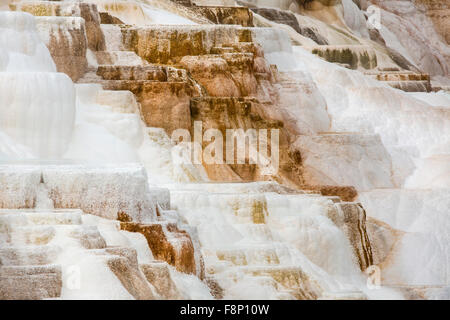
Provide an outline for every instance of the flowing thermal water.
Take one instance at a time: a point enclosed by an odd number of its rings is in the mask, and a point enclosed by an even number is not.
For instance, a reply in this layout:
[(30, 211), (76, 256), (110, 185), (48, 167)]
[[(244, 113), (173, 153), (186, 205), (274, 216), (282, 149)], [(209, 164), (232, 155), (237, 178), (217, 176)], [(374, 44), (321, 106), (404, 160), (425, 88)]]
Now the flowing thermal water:
[[(75, 164), (90, 166), (116, 166), (120, 172), (123, 165), (144, 165), (150, 187), (167, 187), (170, 191), (170, 210), (162, 213), (189, 232), (203, 258), (207, 275), (212, 275), (222, 290), (220, 297), (237, 299), (346, 298), (404, 298), (398, 290), (386, 288), (371, 290), (366, 286), (367, 279), (360, 269), (352, 245), (342, 229), (333, 220), (333, 216), (341, 214), (340, 208), (331, 198), (310, 194), (280, 194), (264, 182), (245, 184), (220, 184), (209, 182), (203, 167), (176, 163), (173, 158), (174, 145), (163, 129), (147, 128), (141, 119), (138, 108), (129, 112), (121, 112), (102, 98), (102, 86), (93, 84), (74, 84), (67, 75), (57, 72), (49, 52), (37, 34), (33, 15), (0, 10), (0, 161), (39, 164), (52, 159), (57, 164)], [(280, 30), (268, 32), (264, 28), (253, 32), (265, 53), (265, 58), (282, 72), (299, 81), (315, 83), (303, 93), (310, 98), (305, 105), (316, 109), (310, 116), (308, 133), (332, 132), (378, 135), (380, 147), (362, 152), (356, 141), (341, 158), (363, 153), (365, 164), (342, 168), (334, 182), (358, 186), (359, 198), (368, 215), (405, 232), (387, 266), (383, 266), (383, 279), (389, 285), (450, 286), (450, 199), (450, 98), (448, 93), (406, 93), (371, 79), (358, 72), (326, 62), (299, 46), (292, 47), (289, 37)], [(119, 222), (72, 210), (55, 210), (44, 180), (39, 184), (35, 210), (0, 211), (1, 222), (19, 233), (28, 227), (28, 236), (43, 245), (50, 264), (61, 265), (63, 284), (60, 298), (135, 299), (109, 268), (103, 254), (90, 253), (73, 234), (88, 234), (93, 251), (115, 246), (136, 248), (139, 263), (151, 263), (154, 259), (143, 235), (120, 230)], [(197, 276), (184, 274), (170, 267), (170, 273), (182, 297), (197, 299), (212, 299), (210, 289)], [(138, 18), (151, 24), (194, 24), (186, 18), (143, 4)], [(344, 1), (345, 21), (364, 38), (367, 30), (361, 26), (361, 12), (349, 1)], [(109, 49), (116, 50), (121, 41), (113, 27), (102, 25)], [(11, 240), (12, 245), (25, 247), (29, 242), (19, 236)], [(159, 297), (152, 285), (148, 284), (147, 295)], [(122, 12), (122, 20), (133, 19), (133, 13)], [(317, 143), (325, 157), (330, 147)], [(322, 170), (333, 170), (336, 166), (324, 164)], [(378, 154), (387, 155), (382, 160), (376, 160)], [(373, 165), (368, 178), (365, 169)]]

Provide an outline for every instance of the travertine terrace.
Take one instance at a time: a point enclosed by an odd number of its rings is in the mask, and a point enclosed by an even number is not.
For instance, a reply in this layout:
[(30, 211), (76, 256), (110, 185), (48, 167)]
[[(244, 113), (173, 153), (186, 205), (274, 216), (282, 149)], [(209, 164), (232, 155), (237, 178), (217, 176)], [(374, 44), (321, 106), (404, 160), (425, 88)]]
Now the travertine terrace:
[[(449, 1), (332, 0), (108, 0), (56, 1), (6, 0), (0, 1), (0, 299), (450, 299), (450, 89)], [(192, 149), (208, 150), (209, 142), (175, 141), (171, 136), (183, 129), (193, 137), (212, 132), (225, 137), (230, 129), (279, 131), (278, 141), (267, 137), (269, 149), (278, 148), (278, 169), (269, 173), (245, 153), (245, 163), (225, 161), (225, 144), (221, 164), (182, 158)], [(372, 14), (379, 14), (382, 20), (374, 22)]]

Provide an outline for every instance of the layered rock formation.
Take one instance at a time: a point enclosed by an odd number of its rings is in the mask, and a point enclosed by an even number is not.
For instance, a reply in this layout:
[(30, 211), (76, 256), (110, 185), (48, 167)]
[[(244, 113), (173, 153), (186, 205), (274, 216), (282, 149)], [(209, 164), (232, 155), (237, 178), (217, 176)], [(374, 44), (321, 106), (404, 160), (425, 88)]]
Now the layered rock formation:
[(450, 34), (449, 23), (448, 17), (449, 19), (450, 10), (449, 5), (447, 1), (440, 1), (420, 0), (417, 4), (422, 5), (426, 8), (426, 14), (433, 22), (436, 30), (445, 40), (448, 45), (450, 43), (449, 32)]
[[(444, 87), (448, 77), (448, 47), (435, 31), (445, 36), (445, 5), (440, 2), (316, 0), (312, 1), (274, 0), (234, 1), (92, 1), (83, 2), (13, 1), (0, 14), (0, 184), (0, 299), (92, 298), (113, 299), (287, 299), (448, 298), (448, 193), (449, 97), (447, 92), (426, 93)], [(270, 133), (257, 144), (267, 144), (275, 171), (257, 162), (251, 146), (243, 155), (228, 152), (229, 140), (217, 145), (229, 130), (241, 130), (250, 143), (252, 130)], [(368, 5), (372, 3), (382, 7), (381, 29), (370, 29)], [(381, 287), (374, 291), (367, 283), (374, 280), (372, 271)], [(412, 33), (406, 42), (404, 32)]]
[[(248, 8), (244, 7), (225, 7), (217, 6), (219, 7), (207, 6), (196, 6), (192, 8), (200, 15), (204, 16), (212, 22), (216, 24), (226, 24), (246, 26), (253, 27), (253, 17), (251, 12)], [(190, 5), (185, 3), (184, 3), (184, 5)]]
[(37, 2), (26, 2), (14, 3), (10, 5), (11, 10), (28, 12), (40, 18), (36, 19), (38, 32), (48, 47), (59, 72), (63, 72), (67, 74), (75, 81), (82, 77), (86, 71), (87, 65), (86, 50), (100, 51), (105, 47), (103, 34), (100, 29), (100, 21), (96, 6), (88, 3), (60, 2), (60, 3), (47, 1)]
[[(111, 220), (104, 220), (85, 214), (78, 210), (3, 210), (0, 214), (2, 243), (0, 254), (2, 265), (0, 269), (0, 299), (47, 299), (51, 298), (74, 299), (154, 299), (161, 298), (160, 294), (167, 298), (175, 298), (181, 295), (173, 283), (169, 292), (159, 282), (160, 277), (149, 277), (151, 273), (160, 273), (161, 265), (151, 262), (151, 253), (148, 249), (137, 252), (133, 247), (146, 240), (133, 234), (119, 231)], [(161, 276), (170, 284), (170, 271), (166, 269), (166, 273)], [(150, 283), (155, 282), (155, 287)]]

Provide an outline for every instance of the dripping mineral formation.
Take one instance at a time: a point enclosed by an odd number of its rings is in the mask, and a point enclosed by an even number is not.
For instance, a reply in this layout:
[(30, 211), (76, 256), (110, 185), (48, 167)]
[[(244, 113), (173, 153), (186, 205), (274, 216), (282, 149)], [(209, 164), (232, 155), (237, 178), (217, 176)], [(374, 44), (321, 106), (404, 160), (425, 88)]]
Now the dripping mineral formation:
[[(450, 299), (450, 86), (449, 1), (333, 0), (120, 0), (48, 1), (2, 0), (0, 8), (0, 299)], [(269, 174), (245, 152), (243, 161), (194, 161), (179, 157), (194, 148), (209, 152), (208, 141), (178, 141), (171, 138), (179, 129), (193, 136), (226, 137), (227, 130), (279, 132), (277, 145), (267, 136), (262, 142), (279, 154), (277, 169)], [(214, 157), (227, 156), (217, 148)]]

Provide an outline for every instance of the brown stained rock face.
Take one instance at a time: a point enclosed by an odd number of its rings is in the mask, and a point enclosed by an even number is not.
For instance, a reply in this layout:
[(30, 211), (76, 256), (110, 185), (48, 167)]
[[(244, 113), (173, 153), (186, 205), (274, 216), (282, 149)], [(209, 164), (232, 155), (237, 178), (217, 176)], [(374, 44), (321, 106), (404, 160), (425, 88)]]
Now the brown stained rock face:
[(63, 2), (41, 1), (25, 1), (18, 3), (10, 4), (10, 9), (16, 11), (22, 11), (30, 13), (35, 16), (50, 16), (73, 17), (80, 17), (84, 19), (85, 23), (85, 30), (88, 46), (88, 48), (94, 51), (100, 51), (105, 50), (105, 39), (100, 27), (100, 17), (95, 4), (75, 2)]
[(214, 278), (210, 277), (206, 277), (205, 281), (209, 288), (211, 293), (215, 299), (219, 299), (217, 300), (223, 299), (224, 295), (224, 291), (223, 289)]
[(341, 3), (341, 0), (296, 0), (297, 3), (305, 8), (309, 10), (316, 10), (320, 9), (324, 6), (333, 6)]
[(393, 251), (397, 243), (401, 238), (404, 232), (395, 229), (389, 226), (388, 224), (373, 218), (369, 217), (366, 222), (367, 230), (370, 237), (372, 249), (373, 261), (375, 265), (383, 266), (389, 263), (389, 257), (396, 254)]
[(293, 28), (293, 29), (299, 33), (301, 33), (301, 29), (299, 24), (295, 16), (292, 12), (281, 10), (274, 8), (251, 8), (252, 11), (272, 21), (276, 22), (280, 24), (284, 24), (288, 25)]
[(272, 278), (289, 290), (289, 293), (293, 295), (296, 299), (303, 300), (316, 300), (320, 295), (321, 288), (314, 280), (310, 279), (306, 273), (300, 268), (296, 267), (268, 266), (264, 266), (262, 267), (248, 267), (242, 268), (243, 271), (254, 276), (267, 276)]
[(193, 98), (191, 101), (191, 113), (192, 121), (199, 120), (203, 120), (207, 128), (216, 128), (222, 131), (234, 128), (241, 128), (245, 130), (252, 128), (255, 129), (271, 129), (269, 128), (278, 129), (282, 128), (282, 123), (277, 121), (272, 121), (264, 119), (261, 115), (262, 111), (257, 100), (242, 98), (223, 98), (202, 97), (198, 98)]
[[(402, 90), (406, 92), (430, 92), (432, 89), (430, 80), (430, 75), (419, 71), (415, 72), (410, 71), (388, 70), (381, 70), (383, 71), (369, 72), (365, 73), (370, 76), (379, 81), (383, 81), (393, 87)], [(397, 59), (397, 60), (393, 59), (400, 65), (402, 65), (401, 61)], [(414, 70), (416, 68), (411, 68), (406, 65), (407, 68)], [(394, 55), (395, 53), (393, 50), (392, 52)]]
[(239, 97), (252, 96), (256, 95), (258, 83), (255, 77), (253, 69), (254, 61), (253, 54), (249, 53), (226, 53), (219, 55), (187, 56), (180, 61), (180, 65), (191, 73), (192, 77), (199, 83), (204, 86), (207, 92), (210, 96), (221, 97)]
[(80, 3), (80, 16), (85, 19), (86, 27), (86, 34), (88, 42), (89, 49), (96, 51), (102, 51), (106, 49), (105, 40), (103, 33), (100, 27), (100, 17), (95, 4)]
[(274, 73), (270, 68), (267, 62), (264, 58), (264, 54), (260, 46), (252, 42), (242, 42), (233, 44), (225, 43), (211, 49), (212, 54), (208, 54), (197, 56), (185, 56), (179, 61), (179, 66), (189, 71), (189, 73), (194, 80), (204, 87), (207, 94), (214, 97), (256, 97), (266, 101), (268, 99), (266, 91), (270, 91), (274, 77)]
[(185, 129), (189, 129), (191, 125), (191, 119), (189, 105), (192, 94), (192, 87), (186, 82), (166, 82), (148, 81), (126, 80), (120, 80), (116, 81), (109, 81), (103, 85), (104, 89), (111, 90), (128, 90), (134, 93), (138, 101), (141, 105), (141, 114), (147, 126), (164, 128), (169, 135), (173, 130), (181, 128)]
[(163, 127), (169, 135), (173, 130), (181, 128), (186, 129), (190, 126), (190, 119), (189, 104), (191, 88), (185, 83), (173, 83), (162, 84), (160, 83), (148, 84), (143, 88), (142, 95), (138, 96), (138, 100), (141, 104), (142, 114), (147, 125), (151, 127)]
[(10, 4), (10, 9), (14, 11), (24, 11), (36, 16), (36, 23), (39, 33), (47, 46), (57, 67), (58, 72), (66, 73), (74, 82), (83, 77), (87, 69), (87, 62), (86, 55), (87, 49), (95, 51), (106, 50), (105, 41), (103, 33), (100, 27), (100, 18), (95, 4), (72, 2), (28, 1), (18, 3)]
[[(191, 98), (191, 109), (192, 129), (194, 125), (194, 121), (202, 121), (203, 125), (202, 127), (203, 133), (208, 129), (218, 129), (222, 134), (224, 140), (223, 149), (224, 159), (226, 156), (226, 133), (227, 129), (241, 129), (245, 132), (249, 129), (267, 129), (268, 150), (271, 150), (270, 137), (270, 129), (279, 129), (279, 161), (280, 165), (278, 173), (273, 176), (269, 175), (262, 175), (260, 168), (255, 164), (250, 164), (247, 153), (245, 159), (245, 164), (238, 164), (236, 153), (234, 164), (228, 165), (242, 181), (250, 181), (269, 180), (273, 179), (290, 184), (301, 184), (302, 180), (300, 169), (300, 163), (296, 162), (289, 149), (288, 138), (280, 121), (267, 119), (264, 115), (263, 107), (259, 104), (257, 100), (242, 98), (202, 98)], [(236, 176), (227, 174), (227, 170), (212, 170), (213, 165), (206, 166), (208, 174), (213, 174), (209, 177), (214, 180), (229, 181), (237, 181)], [(203, 149), (211, 142), (203, 140)], [(227, 165), (218, 165), (224, 167)], [(192, 138), (194, 133), (191, 133)]]
[(201, 31), (190, 34), (176, 31), (168, 33), (164, 30), (150, 29), (126, 28), (128, 29), (122, 29), (122, 34), (124, 34), (125, 43), (125, 47), (136, 52), (141, 57), (151, 63), (157, 63), (166, 64), (171, 62), (175, 62), (185, 56), (192, 54), (197, 55), (209, 53), (205, 49), (203, 43), (203, 35)]
[(183, 299), (183, 295), (179, 291), (174, 281), (171, 276), (169, 268), (166, 262), (156, 261), (149, 264), (145, 264), (139, 265), (142, 271), (149, 282), (154, 286), (158, 293), (163, 299), (174, 300)]
[(111, 15), (107, 12), (99, 12), (101, 25), (102, 24), (125, 24), (120, 19)]
[(85, 22), (80, 17), (36, 17), (36, 25), (40, 35), (45, 39), (47, 39), (46, 44), (57, 67), (58, 72), (66, 73), (74, 82), (83, 76), (87, 67), (86, 50), (87, 52), (86, 33)]
[(436, 30), (443, 38), (447, 44), (450, 44), (450, 4), (448, 0), (419, 0), (415, 2), (425, 7), (427, 16), (432, 20)]
[(253, 27), (253, 15), (251, 11), (246, 7), (225, 7), (203, 6), (199, 6), (197, 7), (192, 7), (191, 9), (205, 17), (212, 22), (216, 24), (220, 24), (239, 25), (246, 27)]
[(369, 233), (367, 232), (366, 221), (366, 213), (362, 206), (358, 203), (346, 202), (336, 203), (335, 206), (337, 210), (334, 215), (330, 216), (334, 223), (342, 230), (349, 240), (352, 246), (361, 270), (363, 271), (373, 264), (373, 256), (371, 243), (369, 237)]
[(117, 220), (123, 222), (132, 222), (132, 218), (127, 214), (124, 212), (120, 212), (122, 211), (118, 212), (117, 216)]
[(191, 239), (188, 233), (182, 230), (180, 230), (173, 224), (158, 223), (148, 224), (142, 224), (127, 222), (121, 222), (121, 229), (131, 232), (138, 232), (144, 235), (152, 252), (155, 259), (165, 261), (175, 267), (178, 271), (190, 274), (196, 274), (196, 268), (201, 266), (196, 266), (194, 254), (194, 247)]
[(184, 56), (197, 56), (209, 54), (213, 48), (220, 47), (224, 44), (231, 45), (243, 42), (251, 42), (252, 38), (250, 29), (234, 26), (228, 26), (224, 25), (218, 26), (214, 25), (188, 26), (175, 26), (170, 26), (122, 27), (122, 33), (124, 41), (124, 47), (128, 50), (133, 50), (141, 57), (151, 63), (164, 64), (177, 64)]
[[(243, 181), (242, 177), (231, 168), (232, 167), (228, 165), (224, 165), (206, 164), (204, 162), (203, 167), (204, 167), (208, 177), (209, 178), (214, 181), (240, 182), (244, 182)], [(253, 164), (251, 166), (254, 168)]]
[(176, 3), (184, 6), (191, 7), (192, 5), (192, 4), (191, 0), (170, 0)]
[(181, 69), (177, 69), (173, 67), (157, 65), (135, 65), (131, 66), (119, 65), (100, 65), (97, 70), (97, 75), (102, 78), (102, 85), (105, 90), (122, 90), (131, 91), (135, 96), (141, 107), (140, 111), (143, 119), (148, 127), (155, 127), (164, 128), (169, 135), (176, 129), (189, 129), (191, 124), (189, 105), (190, 98), (198, 94), (191, 79), (187, 75), (186, 70)]
[(191, 72), (192, 76), (202, 85), (204, 86), (209, 95), (221, 97), (240, 97), (241, 95), (240, 91), (233, 78), (231, 73), (228, 69), (227, 62), (222, 57), (216, 56), (208, 56), (184, 56), (180, 62), (180, 65), (187, 70)]
[(316, 30), (313, 28), (305, 26), (299, 24), (297, 18), (293, 13), (289, 11), (281, 10), (274, 8), (252, 8), (251, 10), (267, 19), (275, 22), (281, 24), (287, 25), (291, 27), (300, 34), (311, 39), (320, 45), (327, 45), (328, 43), (326, 39)]
[(105, 80), (151, 80), (163, 82), (167, 81), (167, 72), (165, 68), (161, 66), (152, 65), (144, 66), (126, 66), (118, 65), (120, 66), (110, 65), (100, 65), (97, 70), (97, 75), (101, 76)]
[(421, 73), (398, 72), (397, 72), (390, 72), (385, 73), (381, 73), (376, 76), (377, 80), (382, 81), (430, 81), (430, 77), (429, 74)]
[(358, 194), (356, 189), (352, 186), (340, 186), (320, 185), (302, 185), (301, 189), (314, 191), (319, 193), (325, 196), (338, 196), (341, 200), (346, 202), (350, 202), (354, 201)]
[[(188, 74), (171, 78), (168, 73), (167, 79), (150, 75), (142, 68), (100, 67), (97, 74), (104, 78), (103, 88), (110, 90), (128, 90), (134, 93), (141, 106), (142, 116), (148, 126), (164, 128), (170, 136), (174, 129), (189, 129), (193, 138), (193, 121), (201, 121), (205, 123), (204, 129), (219, 129), (226, 137), (226, 129), (279, 129), (283, 128), (279, 113), (273, 111), (272, 104), (276, 102), (277, 97), (274, 85), (276, 70), (270, 68), (259, 45), (254, 43), (250, 28), (223, 25), (217, 26), (203, 25), (201, 26), (169, 26), (121, 27), (124, 48), (132, 50), (143, 59), (164, 69), (160, 64), (169, 64), (181, 69), (171, 68), (175, 70), (186, 70)], [(286, 183), (290, 186), (299, 186), (302, 182), (301, 163), (297, 162), (289, 147), (288, 136), (283, 129), (280, 135), (280, 160), (279, 173), (272, 175), (264, 175), (260, 167), (246, 160), (247, 164), (217, 165), (204, 163), (208, 175), (212, 180), (234, 181), (276, 180), (281, 183)]]
[(116, 276), (120, 281), (124, 287), (135, 299), (140, 300), (152, 300), (157, 298), (147, 280), (141, 273), (138, 268), (131, 263), (130, 260), (125, 257), (118, 255), (107, 256), (107, 264), (110, 269)]
[(429, 81), (386, 81), (387, 84), (394, 88), (399, 89), (406, 92), (431, 92), (432, 89)]

